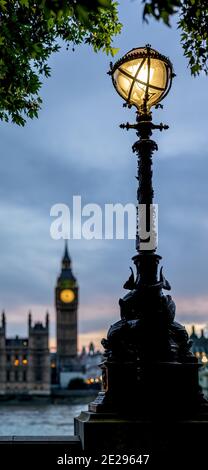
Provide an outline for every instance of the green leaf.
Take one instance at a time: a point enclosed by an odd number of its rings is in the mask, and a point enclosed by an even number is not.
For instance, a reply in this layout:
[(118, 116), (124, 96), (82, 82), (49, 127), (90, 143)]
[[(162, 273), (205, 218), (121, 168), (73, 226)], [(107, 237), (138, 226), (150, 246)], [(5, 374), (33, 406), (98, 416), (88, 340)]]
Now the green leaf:
[(29, 8), (29, 0), (19, 0), (21, 6), (28, 8)]
[(112, 1), (110, 0), (98, 0), (98, 2), (102, 7), (107, 8), (112, 8)]
[(119, 52), (120, 48), (111, 48), (111, 55), (114, 56)]
[(51, 17), (47, 20), (47, 24), (49, 29), (53, 28), (54, 24), (54, 22), (55, 22), (53, 17)]
[(0, 6), (4, 12), (5, 11), (7, 10), (7, 0), (0, 0)]
[(83, 25), (88, 26), (89, 24), (89, 11), (86, 7), (79, 5), (77, 5), (76, 8), (77, 15), (79, 20)]

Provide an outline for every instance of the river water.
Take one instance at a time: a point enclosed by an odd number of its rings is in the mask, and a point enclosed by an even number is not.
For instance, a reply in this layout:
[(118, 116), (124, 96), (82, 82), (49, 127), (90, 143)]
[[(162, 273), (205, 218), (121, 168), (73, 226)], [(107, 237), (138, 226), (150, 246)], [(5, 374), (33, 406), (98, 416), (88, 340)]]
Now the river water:
[(87, 404), (55, 404), (39, 405), (37, 406), (25, 404), (23, 405), (16, 405), (0, 406), (0, 436), (9, 436), (13, 435), (20, 436), (68, 436), (74, 434), (73, 422), (75, 417), (79, 415), (81, 411), (87, 410)]

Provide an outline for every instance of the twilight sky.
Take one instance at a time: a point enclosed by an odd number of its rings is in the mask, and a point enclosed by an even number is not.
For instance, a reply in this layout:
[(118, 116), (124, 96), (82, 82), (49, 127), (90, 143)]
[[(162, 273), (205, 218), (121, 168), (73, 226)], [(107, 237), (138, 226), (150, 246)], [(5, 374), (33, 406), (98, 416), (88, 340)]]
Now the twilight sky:
[[(38, 120), (28, 123), (24, 129), (8, 124), (1, 124), (0, 196), (0, 308), (6, 310), (9, 335), (26, 334), (28, 310), (32, 310), (35, 319), (43, 320), (47, 308), (51, 318), (51, 345), (54, 345), (55, 330), (54, 289), (64, 245), (63, 240), (55, 241), (50, 238), (50, 209), (53, 204), (64, 203), (71, 208), (73, 195), (82, 195), (82, 204), (95, 203), (104, 208), (105, 203), (122, 203), (135, 202), (136, 192), (136, 160), (131, 151), (131, 146), (136, 139), (134, 131), (124, 132), (118, 127), (121, 122), (134, 122), (134, 110), (122, 109), (122, 100), (116, 93), (107, 74), (110, 58), (101, 53), (95, 54), (88, 46), (80, 46), (74, 52), (63, 50), (51, 58), (52, 77), (45, 82), (42, 89), (43, 107)], [(177, 306), (177, 320), (187, 325), (194, 323), (200, 326), (208, 322), (208, 187), (208, 154), (207, 110), (208, 106), (207, 79), (204, 75), (194, 79), (190, 75), (179, 41), (179, 33), (175, 26), (170, 29), (153, 21), (148, 25), (142, 23), (140, 2), (122, 0), (120, 8), (121, 21), (124, 25), (122, 34), (115, 39), (115, 47), (121, 47), (116, 59), (132, 48), (149, 44), (171, 58), (177, 75), (168, 96), (164, 101), (164, 110), (153, 111), (154, 121), (168, 123), (171, 129), (162, 133), (155, 131), (154, 138), (160, 147), (154, 158), (154, 176), (155, 202), (159, 204), (159, 252), (163, 257), (164, 273), (172, 286), (172, 294)], [(112, 322), (119, 319), (118, 298), (125, 293), (121, 287), (128, 277), (131, 258), (134, 254), (134, 240), (69, 240), (69, 248), (73, 261), (73, 269), (80, 286), (79, 328), (80, 334), (80, 344), (86, 344), (93, 338), (97, 343)]]

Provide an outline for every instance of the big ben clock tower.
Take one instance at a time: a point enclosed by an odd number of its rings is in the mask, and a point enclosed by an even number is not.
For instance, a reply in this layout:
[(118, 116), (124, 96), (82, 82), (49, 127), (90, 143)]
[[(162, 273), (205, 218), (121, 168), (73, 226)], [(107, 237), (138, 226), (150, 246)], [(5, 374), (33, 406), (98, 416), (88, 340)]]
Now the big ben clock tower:
[(57, 332), (56, 330), (57, 342), (57, 352), (58, 366), (59, 370), (70, 369), (77, 355), (77, 320), (78, 298), (78, 287), (76, 279), (72, 273), (71, 264), (71, 260), (68, 253), (67, 243), (66, 242), (64, 255), (62, 261), (62, 266), (61, 273), (57, 280), (57, 285), (55, 289), (56, 317), (56, 324)]

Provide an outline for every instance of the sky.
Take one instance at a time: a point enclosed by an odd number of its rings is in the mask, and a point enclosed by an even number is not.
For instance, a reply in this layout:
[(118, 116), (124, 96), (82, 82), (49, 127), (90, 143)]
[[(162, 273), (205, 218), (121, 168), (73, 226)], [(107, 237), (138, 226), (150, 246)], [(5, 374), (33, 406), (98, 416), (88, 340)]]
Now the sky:
[[(43, 105), (38, 120), (29, 121), (24, 129), (4, 122), (0, 127), (1, 150), (0, 169), (0, 308), (6, 311), (9, 335), (27, 335), (27, 313), (30, 309), (35, 320), (43, 321), (47, 309), (50, 313), (51, 325), (51, 346), (55, 347), (55, 322), (54, 289), (64, 248), (64, 240), (52, 240), (50, 233), (51, 218), (50, 211), (53, 204), (62, 203), (72, 208), (73, 195), (81, 195), (83, 205), (89, 203), (99, 204), (103, 208), (106, 203), (134, 203), (136, 198), (136, 160), (130, 148), (136, 139), (134, 132), (121, 130), (119, 124), (126, 121), (135, 122), (135, 110), (123, 108), (121, 98), (117, 95), (107, 74), (111, 58), (102, 53), (95, 54), (88, 46), (82, 45), (73, 52), (64, 48), (51, 58), (52, 77), (45, 81), (42, 89)], [(180, 43), (180, 37), (175, 20), (171, 29), (153, 20), (147, 25), (142, 22), (140, 2), (121, 0), (119, 8), (123, 31), (113, 42), (120, 50), (115, 60), (134, 47), (149, 44), (171, 59), (177, 76), (168, 95), (163, 102), (164, 110), (153, 110), (154, 122), (168, 124), (170, 128), (162, 133), (155, 131), (154, 137), (160, 149), (154, 156), (154, 179), (155, 201), (159, 206), (159, 244), (158, 251), (163, 258), (164, 273), (172, 287), (172, 294), (177, 306), (176, 319), (189, 327), (194, 323), (201, 329), (208, 321), (208, 187), (208, 155), (207, 109), (208, 105), (207, 78), (203, 75), (197, 78), (191, 77)], [(111, 324), (119, 319), (118, 299), (127, 292), (121, 288), (129, 275), (129, 268), (135, 249), (133, 240), (80, 240), (68, 241), (74, 272), (80, 285), (79, 328), (79, 347), (94, 339), (97, 346)]]

